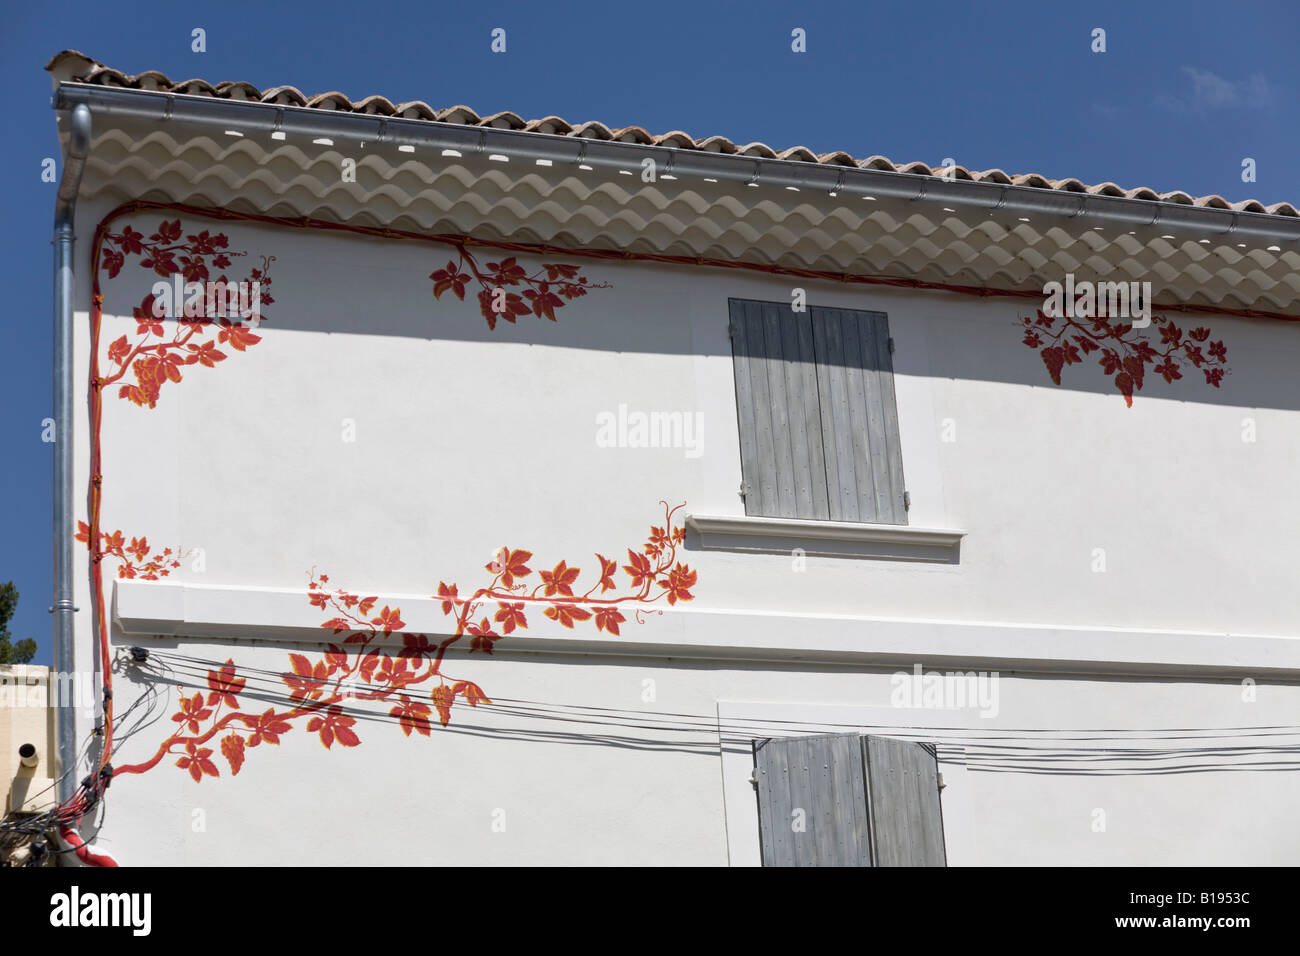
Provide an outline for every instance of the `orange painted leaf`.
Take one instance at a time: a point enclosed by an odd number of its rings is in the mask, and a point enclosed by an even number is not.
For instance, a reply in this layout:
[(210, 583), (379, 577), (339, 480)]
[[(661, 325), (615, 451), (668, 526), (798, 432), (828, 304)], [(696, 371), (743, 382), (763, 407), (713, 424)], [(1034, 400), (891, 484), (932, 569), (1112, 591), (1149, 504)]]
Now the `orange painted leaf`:
[(247, 679), (236, 677), (233, 659), (228, 659), (219, 672), (208, 670), (207, 679), (210, 690), (207, 701), (209, 707), (220, 702), (233, 709), (238, 709), (239, 705), (235, 695), (243, 691)]
[(394, 631), (402, 629), (405, 625), (400, 618), (400, 608), (389, 608), (386, 604), (378, 616), (370, 620), (377, 629), (382, 629), (385, 636), (389, 635)]
[(620, 635), (619, 625), (627, 619), (614, 607), (598, 607), (595, 611), (595, 623), (598, 630), (605, 631), (615, 635)]
[(579, 575), (579, 568), (567, 568), (566, 562), (561, 560), (551, 572), (541, 571), (540, 575), (545, 585), (545, 596), (551, 596), (557, 594), (568, 596), (573, 596), (572, 585)]
[(449, 586), (440, 581), (438, 591), (436, 598), (442, 601), (442, 612), (445, 614), (451, 614), (459, 600), (457, 593), (457, 586), (453, 584)]
[(565, 627), (572, 629), (574, 621), (585, 621), (592, 617), (591, 613), (577, 606), (566, 604), (554, 604), (547, 607), (544, 612), (545, 616), (556, 621)]
[(602, 593), (608, 590), (613, 590), (617, 588), (612, 576), (617, 570), (617, 562), (606, 558), (598, 553), (596, 555), (601, 569), (600, 574), (601, 575), (599, 583)]
[(481, 703), (488, 704), (492, 703), (479, 686), (469, 681), (462, 681), (454, 684), (452, 688), (453, 696), (459, 693), (472, 708)]
[(245, 718), (245, 724), (252, 722), (252, 733), (247, 742), (248, 747), (254, 747), (263, 741), (275, 745), (279, 744), (279, 736), (292, 729), (291, 723), (275, 713), (274, 708), (269, 708), (256, 718)]
[(498, 602), (499, 609), (494, 616), (494, 620), (502, 625), (503, 634), (511, 634), (517, 628), (523, 629), (527, 627), (527, 622), (524, 612), (524, 604), (518, 603)]

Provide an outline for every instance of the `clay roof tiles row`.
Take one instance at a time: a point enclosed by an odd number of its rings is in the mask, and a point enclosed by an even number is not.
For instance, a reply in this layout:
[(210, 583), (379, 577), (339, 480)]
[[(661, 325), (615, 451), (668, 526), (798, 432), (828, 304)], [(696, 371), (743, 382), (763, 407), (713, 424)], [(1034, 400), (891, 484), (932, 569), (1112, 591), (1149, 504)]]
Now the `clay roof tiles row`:
[[(741, 145), (717, 134), (697, 139), (679, 129), (655, 136), (640, 126), (612, 127), (597, 121), (574, 124), (554, 115), (528, 121), (508, 110), (484, 116), (464, 105), (437, 109), (420, 100), (397, 103), (376, 94), (354, 101), (337, 90), (309, 96), (292, 86), (276, 86), (261, 90), (249, 83), (227, 81), (213, 84), (201, 79), (174, 81), (157, 70), (128, 75), (75, 51), (65, 50), (55, 55), (45, 67), (58, 79), (131, 89), (137, 89), (330, 110), (578, 137), (728, 154), (925, 175), (938, 175), (937, 168), (921, 162), (899, 163), (878, 155), (859, 160), (842, 151), (819, 154), (799, 145), (778, 151), (759, 141)], [(1231, 202), (1217, 195), (1194, 197), (1181, 190), (1162, 192), (1146, 187), (1126, 189), (1112, 182), (1090, 185), (1073, 178), (1051, 179), (1035, 173), (1011, 175), (999, 169), (975, 171), (958, 166), (948, 174), (964, 180), (1121, 197), (1300, 218), (1300, 210), (1287, 201), (1266, 206), (1255, 200)]]

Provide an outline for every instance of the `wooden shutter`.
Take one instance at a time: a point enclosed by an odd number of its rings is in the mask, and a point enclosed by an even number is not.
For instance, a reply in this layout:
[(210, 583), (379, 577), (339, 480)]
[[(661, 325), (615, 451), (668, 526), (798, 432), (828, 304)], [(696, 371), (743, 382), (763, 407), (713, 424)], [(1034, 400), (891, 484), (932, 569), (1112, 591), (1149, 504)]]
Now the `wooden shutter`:
[(871, 859), (863, 767), (863, 750), (855, 734), (781, 738), (755, 741), (755, 760), (763, 866), (871, 866)]
[(875, 523), (906, 524), (902, 466), (887, 319), (883, 313), (813, 307), (810, 311), (816, 359), (823, 442), (829, 486), (829, 519)]
[(862, 738), (872, 830), (873, 856), (876, 866), (946, 866), (936, 753), (932, 747), (925, 744), (888, 738), (870, 736)]
[(781, 304), (733, 299), (729, 302), (746, 514), (773, 517), (826, 518), (828, 514), (827, 490), (811, 321), (807, 313), (796, 313)]
[(746, 515), (906, 524), (902, 464), (887, 320), (883, 313), (813, 307), (797, 314), (787, 304), (731, 299), (729, 304)]
[(946, 866), (935, 750), (927, 744), (854, 734), (839, 734), (754, 740), (755, 772), (763, 866)]

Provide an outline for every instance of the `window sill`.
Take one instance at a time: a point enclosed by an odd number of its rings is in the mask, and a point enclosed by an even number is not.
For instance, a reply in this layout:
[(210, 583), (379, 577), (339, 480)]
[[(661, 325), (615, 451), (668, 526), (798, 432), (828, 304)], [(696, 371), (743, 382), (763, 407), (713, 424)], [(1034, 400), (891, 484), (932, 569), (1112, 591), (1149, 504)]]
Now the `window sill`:
[(696, 537), (701, 549), (786, 553), (799, 549), (813, 555), (951, 564), (958, 564), (963, 531), (918, 528), (902, 525), (883, 525), (848, 522), (742, 516), (729, 517), (691, 514), (685, 520), (686, 526)]

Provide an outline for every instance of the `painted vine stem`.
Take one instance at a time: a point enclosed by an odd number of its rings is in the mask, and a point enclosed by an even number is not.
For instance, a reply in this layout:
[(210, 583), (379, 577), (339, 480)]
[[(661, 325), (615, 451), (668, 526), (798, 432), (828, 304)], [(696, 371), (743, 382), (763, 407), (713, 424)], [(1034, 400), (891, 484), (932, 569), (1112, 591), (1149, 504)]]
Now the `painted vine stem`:
[(1185, 334), (1176, 323), (1164, 316), (1152, 317), (1153, 327), (1161, 332), (1159, 347), (1155, 346), (1130, 323), (1113, 323), (1104, 315), (1078, 319), (1065, 316), (1051, 316), (1038, 309), (1036, 317), (1022, 317), (1025, 330), (1022, 344), (1038, 350), (1052, 381), (1059, 386), (1063, 367), (1083, 362), (1085, 356), (1098, 352), (1098, 362), (1107, 376), (1113, 376), (1114, 385), (1123, 396), (1128, 407), (1132, 407), (1134, 394), (1142, 388), (1148, 366), (1170, 383), (1182, 378), (1184, 364), (1201, 371), (1207, 384), (1218, 388), (1226, 371), (1227, 348), (1222, 340), (1210, 341), (1210, 329), (1198, 327)]
[(344, 710), (352, 701), (388, 703), (404, 734), (431, 737), (433, 712), (446, 728), (457, 700), (474, 707), (492, 703), (479, 685), (443, 673), (446, 652), (468, 634), (471, 653), (492, 654), (497, 640), (529, 627), (528, 614), (540, 609), (543, 616), (567, 628), (591, 622), (598, 631), (617, 636), (629, 609), (638, 623), (646, 613), (663, 613), (652, 605), (692, 600), (698, 573), (677, 559), (685, 530), (672, 522), (683, 504), (672, 508), (663, 502), (665, 524), (653, 527), (640, 549), (627, 548), (628, 563), (620, 568), (629, 580), (620, 589), (618, 562), (596, 553), (599, 570), (595, 582), (583, 592), (577, 587), (581, 569), (562, 560), (552, 569), (533, 572), (531, 551), (503, 547), (485, 568), (493, 578), (463, 598), (455, 585), (440, 581), (436, 598), (455, 626), (452, 633), (436, 644), (425, 634), (406, 633), (399, 607), (384, 606), (376, 612), (378, 598), (329, 587), (329, 576), (312, 571), (307, 594), (310, 605), (334, 616), (320, 625), (344, 637), (314, 661), (304, 654), (289, 654), (289, 668), (279, 676), (289, 691), (289, 708), (245, 711), (239, 697), (248, 683), (230, 659), (218, 670), (208, 670), (206, 691), (181, 696), (179, 709), (170, 719), (178, 725), (149, 761), (117, 768), (117, 774), (145, 772), (169, 756), (196, 781), (221, 775), (210, 742), (216, 740), (233, 776), (240, 772), (247, 750), (264, 744), (275, 745), (302, 720), (325, 748), (359, 746), (355, 719)]
[[(137, 383), (119, 385), (119, 397), (148, 408), (155, 408), (162, 386), (182, 381), (182, 367), (195, 365), (211, 368), (228, 357), (219, 344), (241, 353), (262, 339), (243, 323), (245, 317), (253, 328), (266, 318), (258, 311), (236, 320), (204, 316), (203, 309), (185, 308), (169, 334), (163, 318), (154, 313), (155, 296), (150, 292), (132, 312), (138, 324), (134, 339), (125, 333), (108, 346), (107, 359), (117, 369), (103, 376), (96, 384), (101, 391), (119, 383), (130, 369)], [(208, 230), (184, 236), (180, 220), (164, 220), (148, 238), (126, 223), (121, 232), (105, 234), (100, 266), (111, 278), (117, 277), (130, 256), (139, 256), (138, 265), (169, 282), (178, 273), (187, 282), (212, 282), (219, 286), (234, 285), (224, 272), (232, 265), (232, 259), (248, 253), (228, 250), (229, 238), (223, 233), (211, 234)], [(266, 289), (271, 285), (270, 266), (275, 256), (261, 257), (261, 267), (251, 269), (247, 282), (261, 285), (260, 303), (269, 305), (275, 301)], [(221, 271), (213, 281), (213, 270)]]

